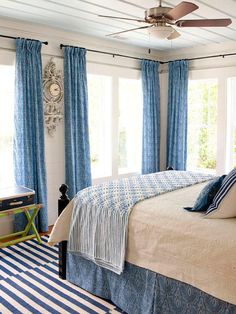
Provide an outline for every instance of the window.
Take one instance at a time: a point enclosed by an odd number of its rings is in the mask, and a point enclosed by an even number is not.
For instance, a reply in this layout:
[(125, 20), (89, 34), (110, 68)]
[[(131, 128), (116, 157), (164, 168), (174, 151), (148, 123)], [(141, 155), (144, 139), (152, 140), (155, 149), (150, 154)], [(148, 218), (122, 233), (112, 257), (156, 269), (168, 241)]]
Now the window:
[(217, 152), (217, 114), (218, 92), (218, 83), (217, 79), (204, 79), (200, 80), (189, 80), (189, 87), (188, 110), (188, 151), (187, 170), (197, 170), (211, 172), (215, 172), (216, 168)]
[(92, 169), (92, 178), (95, 184), (110, 179), (114, 179), (122, 176), (140, 173), (141, 169), (142, 120), (142, 99), (141, 88), (140, 71), (131, 69), (122, 69), (113, 67), (96, 65), (96, 69), (91, 65), (92, 70), (88, 70), (89, 116), (90, 145)]
[(112, 79), (110, 76), (94, 75), (88, 75), (89, 108), (89, 127), (90, 139), (91, 161), (92, 178), (96, 178), (103, 177), (108, 177), (112, 175), (111, 162), (111, 107)]
[(141, 84), (140, 80), (129, 79), (121, 78), (119, 81), (119, 174), (139, 172), (141, 171), (141, 153), (142, 131), (142, 105)]
[(14, 67), (10, 66), (0, 65), (0, 187), (10, 186), (14, 184), (13, 161), (13, 141), (14, 119), (14, 82), (15, 78)]
[[(233, 147), (233, 167), (236, 168), (236, 123), (234, 126), (234, 141), (233, 144), (234, 142)], [(236, 119), (236, 116), (235, 117)]]
[(227, 121), (228, 129), (228, 136), (227, 151), (228, 167), (227, 165), (228, 170), (233, 169), (231, 168), (236, 167), (236, 77), (231, 77), (233, 78), (228, 78), (227, 83), (227, 88), (228, 88), (227, 92), (228, 112), (228, 117)]

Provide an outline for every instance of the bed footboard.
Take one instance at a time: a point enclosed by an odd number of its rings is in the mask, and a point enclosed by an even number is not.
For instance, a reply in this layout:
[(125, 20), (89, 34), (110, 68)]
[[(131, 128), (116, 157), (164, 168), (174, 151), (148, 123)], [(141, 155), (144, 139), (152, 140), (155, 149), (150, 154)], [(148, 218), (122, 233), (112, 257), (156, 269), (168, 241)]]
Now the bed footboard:
[[(59, 277), (62, 279), (66, 279), (66, 265), (67, 245), (67, 241), (63, 241), (59, 243)], [(58, 200), (58, 216), (59, 216), (68, 204), (70, 200), (68, 197), (67, 193), (68, 187), (66, 184), (62, 184), (59, 189), (59, 190), (61, 194), (60, 198)]]

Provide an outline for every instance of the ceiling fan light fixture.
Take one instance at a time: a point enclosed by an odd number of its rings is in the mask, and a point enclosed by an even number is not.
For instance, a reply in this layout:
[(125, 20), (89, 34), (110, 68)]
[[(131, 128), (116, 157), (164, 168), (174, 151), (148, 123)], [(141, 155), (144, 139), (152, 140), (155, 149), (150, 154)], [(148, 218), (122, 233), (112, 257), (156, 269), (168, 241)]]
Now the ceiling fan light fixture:
[(157, 38), (161, 40), (165, 39), (171, 35), (174, 30), (171, 26), (156, 26), (149, 28), (149, 33), (150, 37)]

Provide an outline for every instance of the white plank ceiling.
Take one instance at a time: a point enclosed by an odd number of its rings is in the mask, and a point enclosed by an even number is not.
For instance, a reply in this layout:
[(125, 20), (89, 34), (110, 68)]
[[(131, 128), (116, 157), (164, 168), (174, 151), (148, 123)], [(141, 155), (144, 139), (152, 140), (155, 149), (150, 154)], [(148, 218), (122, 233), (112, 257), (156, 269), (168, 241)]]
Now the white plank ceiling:
[[(144, 18), (144, 10), (159, 5), (159, 1), (155, 0), (0, 0), (0, 16), (13, 18), (59, 28), (65, 30), (86, 34), (117, 41), (128, 43), (142, 47), (153, 48), (160, 50), (167, 50), (199, 46), (214, 43), (223, 43), (236, 40), (236, 0), (196, 0), (190, 1), (199, 6), (199, 9), (185, 17), (187, 19), (212, 18), (232, 18), (232, 23), (230, 26), (222, 28), (190, 28), (178, 29), (182, 36), (172, 41), (151, 39), (146, 29), (123, 34), (117, 39), (106, 37), (107, 34), (141, 26), (140, 23), (131, 21), (122, 21), (98, 17), (97, 14), (134, 18)], [(178, 4), (181, 0), (170, 0), (162, 2), (162, 6), (168, 6), (173, 7)]]

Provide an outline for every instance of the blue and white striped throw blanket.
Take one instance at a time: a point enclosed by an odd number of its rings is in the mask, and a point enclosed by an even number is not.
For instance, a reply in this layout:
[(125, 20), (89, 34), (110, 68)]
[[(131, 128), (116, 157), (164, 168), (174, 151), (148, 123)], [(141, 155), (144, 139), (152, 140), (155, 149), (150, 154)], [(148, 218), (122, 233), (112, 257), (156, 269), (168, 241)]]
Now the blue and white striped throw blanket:
[(213, 175), (182, 171), (165, 171), (158, 173), (143, 175), (117, 180), (87, 188), (79, 192), (74, 199), (74, 207), (69, 239), (68, 248), (68, 252), (76, 252), (83, 257), (93, 261), (97, 264), (118, 274), (122, 273), (124, 265), (127, 237), (129, 215), (135, 204), (143, 200), (168, 192), (212, 179)]

